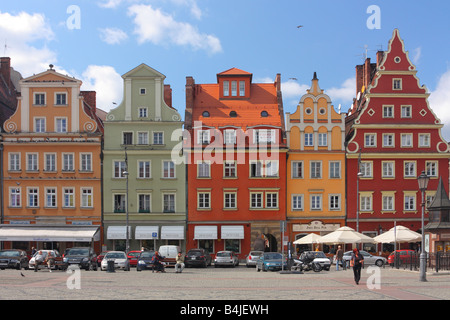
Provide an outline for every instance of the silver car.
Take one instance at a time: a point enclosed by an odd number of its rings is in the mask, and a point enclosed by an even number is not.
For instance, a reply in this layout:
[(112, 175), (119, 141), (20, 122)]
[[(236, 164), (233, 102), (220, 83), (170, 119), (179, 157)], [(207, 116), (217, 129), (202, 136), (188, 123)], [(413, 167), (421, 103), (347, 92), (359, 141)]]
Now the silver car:
[(220, 266), (230, 266), (234, 267), (239, 265), (239, 260), (236, 254), (232, 251), (220, 251), (216, 253), (216, 256), (214, 260), (214, 265), (215, 267)]
[[(387, 264), (387, 259), (383, 257), (379, 256), (375, 256), (363, 250), (358, 251), (360, 252), (364, 259), (364, 265), (377, 265), (375, 266), (381, 267), (386, 264)], [(352, 251), (348, 251), (344, 253), (343, 257), (344, 261), (346, 261), (348, 267), (350, 264), (351, 257), (353, 252)]]
[(264, 252), (262, 251), (250, 251), (250, 252), (246, 257), (246, 266), (249, 267), (255, 267), (258, 259)]
[(105, 255), (101, 263), (101, 269), (102, 271), (106, 271), (108, 267), (108, 260), (113, 260), (114, 262), (114, 268), (117, 269), (122, 269), (125, 271), (130, 271), (130, 266), (129, 261), (125, 252), (121, 251), (110, 251), (105, 254)]

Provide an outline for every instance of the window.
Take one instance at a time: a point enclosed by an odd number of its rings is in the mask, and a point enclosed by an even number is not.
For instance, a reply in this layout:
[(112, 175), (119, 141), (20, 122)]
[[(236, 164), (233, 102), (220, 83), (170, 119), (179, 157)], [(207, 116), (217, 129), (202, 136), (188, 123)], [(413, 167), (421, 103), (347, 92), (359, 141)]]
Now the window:
[(414, 211), (416, 208), (415, 203), (416, 205), (416, 196), (412, 194), (405, 194), (404, 197), (404, 210), (407, 211)]
[(237, 81), (231, 81), (231, 96), (235, 97), (236, 95), (237, 97)]
[(265, 176), (268, 177), (278, 177), (278, 161), (266, 161), (265, 164)]
[(65, 118), (57, 118), (55, 119), (56, 123), (56, 132), (60, 133), (64, 133), (67, 132), (67, 119)]
[(139, 89), (140, 95), (145, 95), (146, 93), (146, 88), (141, 88)]
[(66, 93), (56, 93), (56, 103), (54, 104), (59, 105), (67, 105), (67, 102), (66, 97), (67, 97)]
[(401, 106), (401, 118), (410, 118), (412, 117), (411, 112), (411, 106)]
[(203, 111), (202, 116), (205, 117), (210, 117), (210, 113), (207, 111)]
[(322, 162), (320, 161), (311, 161), (310, 164), (310, 177), (313, 179), (321, 179), (322, 177)]
[(239, 81), (239, 94), (241, 97), (245, 96), (245, 81)]
[(405, 161), (404, 164), (404, 177), (407, 178), (415, 178), (416, 176), (416, 163), (412, 161)]
[(236, 130), (230, 129), (226, 129), (224, 133), (224, 143), (228, 145), (229, 144), (233, 145), (236, 144)]
[(208, 162), (202, 161), (204, 162), (199, 162), (197, 165), (197, 177), (200, 178), (209, 178), (211, 177), (210, 172), (210, 163)]
[(126, 211), (126, 195), (124, 194), (115, 194), (114, 197), (114, 213), (125, 213)]
[(383, 134), (383, 147), (394, 147), (394, 134), (388, 133), (387, 134)]
[(322, 195), (311, 195), (310, 200), (310, 206), (311, 210), (321, 210), (322, 208)]
[(412, 134), (401, 134), (401, 147), (412, 147)]
[(268, 112), (264, 110), (264, 111), (261, 112), (261, 117), (268, 117), (269, 116)]
[(225, 97), (229, 96), (229, 81), (224, 81), (223, 84), (223, 96), (227, 96)]
[(27, 193), (28, 191), (28, 196), (27, 194), (28, 199), (27, 203), (27, 207), (34, 208), (39, 206), (39, 193), (38, 188), (28, 188)]
[(140, 107), (138, 111), (139, 111), (139, 117), (142, 118), (147, 118), (148, 116), (148, 108), (146, 107)]
[(46, 97), (45, 93), (35, 93), (34, 96), (34, 105), (39, 106), (45, 106), (46, 104)]
[(438, 175), (438, 162), (436, 161), (426, 161), (426, 172), (427, 176), (432, 177), (437, 177)]
[(401, 90), (402, 88), (402, 79), (393, 79), (393, 90)]
[(319, 133), (318, 136), (318, 145), (321, 146), (327, 146), (327, 135), (329, 134), (325, 133)]
[(56, 154), (46, 154), (44, 155), (45, 161), (45, 166), (44, 171), (49, 172), (55, 172), (56, 170)]
[(383, 160), (382, 165), (382, 177), (385, 178), (394, 178), (395, 176), (394, 166), (394, 162), (384, 162)]
[(198, 130), (197, 133), (197, 143), (200, 144), (209, 144), (210, 142), (210, 131), (208, 130)]
[(138, 144), (141, 145), (148, 145), (149, 143), (148, 136), (148, 132), (138, 132)]
[(46, 118), (35, 118), (35, 132), (40, 133), (42, 133), (46, 131)]
[(237, 177), (236, 170), (236, 162), (234, 161), (229, 162), (225, 161), (223, 165), (224, 165), (224, 177), (230, 178), (234, 178)]
[(54, 188), (46, 188), (46, 202), (45, 207), (48, 208), (54, 208), (57, 206), (56, 201), (57, 197), (56, 196), (56, 189)]
[(340, 210), (341, 208), (341, 199), (340, 195), (329, 195), (329, 209), (332, 210)]
[(74, 189), (72, 188), (64, 188), (63, 191), (63, 204), (65, 208), (73, 208), (74, 206), (74, 196), (75, 198)]
[(38, 154), (36, 153), (31, 153), (27, 154), (27, 171), (37, 171), (39, 170), (38, 165)]
[(303, 162), (301, 161), (293, 161), (292, 164), (292, 178), (303, 178)]
[(81, 191), (82, 196), (81, 199), (81, 207), (84, 208), (92, 208), (93, 206), (93, 192), (92, 188), (82, 188)]
[(303, 210), (303, 196), (301, 195), (292, 195), (292, 206), (291, 204), (292, 210)]
[(383, 118), (394, 118), (394, 106), (383, 106)]
[(305, 146), (313, 146), (313, 133), (305, 133), (304, 136), (305, 141), (304, 142)]
[(419, 134), (419, 147), (430, 147), (431, 142), (430, 141), (430, 134)]
[(125, 176), (123, 173), (126, 169), (126, 165), (125, 161), (114, 161), (114, 178), (125, 178)]
[(237, 117), (237, 112), (235, 111), (231, 111), (229, 114), (230, 117)]
[(341, 178), (341, 174), (340, 163), (339, 161), (332, 161), (330, 162), (329, 163), (329, 174), (330, 178), (338, 179)]
[(383, 201), (382, 206), (382, 210), (385, 211), (394, 211), (394, 199), (395, 199), (393, 195), (383, 195), (382, 200)]
[(150, 213), (151, 211), (151, 206), (150, 208), (151, 202), (151, 195), (149, 194), (140, 194), (139, 197), (139, 213)]
[(122, 139), (123, 145), (132, 145), (133, 143), (133, 133), (131, 132), (123, 132), (123, 141)]
[(261, 208), (263, 207), (262, 202), (262, 198), (263, 194), (261, 193), (251, 193), (250, 196), (250, 207), (253, 208)]
[(376, 134), (371, 133), (369, 134), (365, 134), (365, 147), (376, 147)]
[(65, 171), (74, 171), (74, 154), (70, 153), (71, 154), (66, 153), (64, 154), (63, 155), (63, 166), (62, 170)]
[(250, 164), (250, 177), (262, 177), (262, 161), (252, 161)]
[(266, 208), (278, 208), (278, 193), (266, 193)]
[(237, 196), (236, 192), (225, 192), (224, 195), (224, 208), (227, 209), (235, 209), (237, 208), (236, 203), (236, 196)]
[(153, 144), (158, 145), (163, 145), (164, 143), (164, 137), (163, 132), (153, 132)]
[(92, 172), (92, 154), (90, 153), (82, 153), (80, 154), (81, 160), (81, 166), (80, 170), (83, 172)]
[(197, 207), (200, 209), (209, 209), (211, 208), (210, 203), (210, 193), (208, 192), (202, 192), (198, 193), (198, 203)]
[(163, 212), (166, 213), (174, 213), (175, 211), (175, 194), (164, 194), (163, 197)]
[(372, 162), (361, 162), (360, 168), (360, 172), (364, 175), (361, 176), (364, 178), (370, 178), (374, 177), (372, 175), (373, 170), (372, 169)]
[(370, 195), (361, 195), (360, 198), (360, 211), (372, 211), (372, 196)]
[(147, 179), (151, 177), (151, 166), (150, 161), (139, 161), (138, 164), (138, 178)]
[(15, 208), (21, 207), (21, 189), (19, 188), (11, 188), (10, 191), (10, 207)]
[(9, 153), (9, 170), (12, 171), (19, 171), (21, 170), (20, 161), (20, 153)]
[(174, 162), (170, 161), (163, 161), (163, 178), (175, 178), (175, 166)]
[(253, 142), (254, 144), (265, 143), (275, 143), (276, 141), (276, 130), (272, 129), (256, 129), (254, 130), (253, 131)]

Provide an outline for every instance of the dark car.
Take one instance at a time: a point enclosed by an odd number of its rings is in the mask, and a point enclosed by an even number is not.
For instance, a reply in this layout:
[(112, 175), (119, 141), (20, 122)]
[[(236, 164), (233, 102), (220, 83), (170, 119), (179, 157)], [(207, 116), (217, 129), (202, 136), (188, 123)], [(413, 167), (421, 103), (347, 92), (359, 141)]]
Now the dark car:
[(10, 249), (8, 250), (1, 250), (0, 253), (0, 269), (3, 270), (6, 268), (14, 268), (18, 270), (24, 268), (24, 269), (28, 268), (28, 258), (27, 254), (24, 250), (16, 249)]
[(153, 251), (142, 251), (139, 256), (137, 262), (136, 269), (137, 271), (148, 270), (152, 270), (153, 268), (153, 264), (152, 259), (154, 255), (155, 252)]
[(75, 264), (82, 268), (86, 270), (98, 270), (97, 260), (97, 256), (92, 248), (88, 247), (74, 247), (69, 249), (65, 255), (64, 260), (69, 266)]
[(185, 265), (186, 267), (199, 266), (206, 267), (211, 265), (212, 259), (208, 251), (204, 249), (191, 249), (186, 253), (185, 260)]

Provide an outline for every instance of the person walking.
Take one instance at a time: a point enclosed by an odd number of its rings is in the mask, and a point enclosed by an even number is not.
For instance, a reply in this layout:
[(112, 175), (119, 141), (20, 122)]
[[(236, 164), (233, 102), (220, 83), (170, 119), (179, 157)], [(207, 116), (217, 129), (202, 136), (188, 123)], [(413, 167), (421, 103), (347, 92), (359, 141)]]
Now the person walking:
[(336, 271), (339, 271), (339, 261), (340, 263), (341, 261), (343, 270), (346, 270), (346, 266), (344, 261), (343, 259), (343, 255), (344, 253), (340, 245), (339, 244), (338, 249), (336, 252)]
[(179, 252), (176, 258), (175, 271), (177, 273), (181, 273), (185, 267), (184, 261), (184, 257), (181, 252)]
[(355, 282), (358, 286), (361, 276), (361, 269), (363, 265), (364, 261), (364, 259), (362, 255), (357, 248), (354, 248), (350, 262), (350, 266), (353, 267), (354, 279)]

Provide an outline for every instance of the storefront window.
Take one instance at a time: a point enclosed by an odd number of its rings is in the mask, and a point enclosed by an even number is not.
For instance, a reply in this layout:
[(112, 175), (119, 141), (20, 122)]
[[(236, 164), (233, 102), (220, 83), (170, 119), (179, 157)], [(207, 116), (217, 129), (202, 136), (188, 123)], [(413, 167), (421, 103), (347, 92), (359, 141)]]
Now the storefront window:
[(214, 253), (214, 240), (199, 240), (198, 243), (198, 248), (201, 248), (206, 250), (210, 253)]
[(225, 245), (225, 247), (224, 245), (225, 250), (233, 251), (236, 253), (240, 253), (240, 240), (236, 239), (225, 239), (224, 241)]

